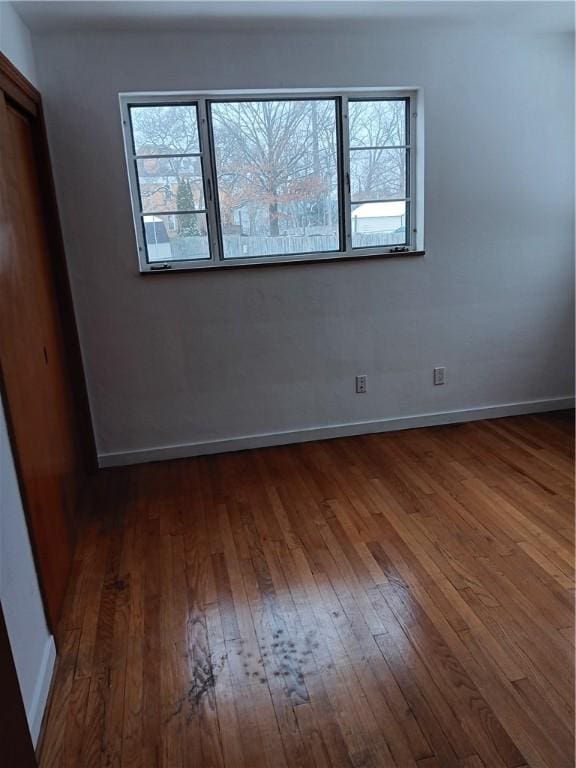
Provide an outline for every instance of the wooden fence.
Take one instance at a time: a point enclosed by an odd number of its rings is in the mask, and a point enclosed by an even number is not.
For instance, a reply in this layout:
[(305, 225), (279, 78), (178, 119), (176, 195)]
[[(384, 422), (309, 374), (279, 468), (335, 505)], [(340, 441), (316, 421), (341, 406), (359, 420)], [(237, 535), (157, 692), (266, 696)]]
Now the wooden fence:
[[(261, 236), (223, 235), (225, 258), (249, 258), (266, 256), (330, 252), (339, 250), (339, 238), (335, 235), (308, 235), (300, 236), (288, 235), (276, 237)], [(206, 237), (201, 237), (174, 238), (171, 242), (172, 255), (175, 260), (194, 259), (206, 254)], [(401, 244), (404, 238), (403, 233), (366, 233), (354, 235), (354, 247), (374, 247)]]

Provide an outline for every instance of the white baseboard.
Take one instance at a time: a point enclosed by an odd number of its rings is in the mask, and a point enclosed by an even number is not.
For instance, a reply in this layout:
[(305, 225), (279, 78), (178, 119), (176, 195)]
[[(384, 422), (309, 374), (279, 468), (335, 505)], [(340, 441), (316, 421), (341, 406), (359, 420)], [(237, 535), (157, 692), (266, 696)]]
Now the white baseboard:
[(575, 398), (571, 396), (558, 398), (512, 403), (453, 411), (449, 411), (351, 423), (331, 425), (290, 431), (242, 436), (207, 441), (157, 447), (121, 452), (103, 453), (98, 456), (99, 466), (103, 468), (235, 451), (366, 434), (479, 420), (573, 408), (575, 403)]
[(36, 746), (40, 732), (43, 717), (46, 706), (56, 659), (56, 648), (53, 636), (50, 636), (46, 641), (39, 672), (37, 678), (31, 703), (27, 715), (28, 723), (33, 743)]

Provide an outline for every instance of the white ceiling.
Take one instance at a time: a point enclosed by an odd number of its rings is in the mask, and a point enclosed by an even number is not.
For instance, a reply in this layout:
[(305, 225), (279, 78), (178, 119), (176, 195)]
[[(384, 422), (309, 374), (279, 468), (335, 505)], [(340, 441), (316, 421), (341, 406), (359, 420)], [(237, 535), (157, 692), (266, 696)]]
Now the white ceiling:
[(574, 26), (574, 4), (568, 0), (564, 2), (509, 0), (485, 0), (478, 2), (463, 0), (393, 0), (181, 0), (162, 2), (158, 0), (97, 0), (21, 0), (11, 3), (29, 28), (35, 33), (97, 29), (116, 30), (179, 30), (184, 29), (273, 27), (279, 29), (286, 26), (327, 27), (335, 23), (369, 23), (375, 21), (424, 20), (431, 23), (492, 24), (503, 26), (519, 24), (542, 30), (572, 30)]

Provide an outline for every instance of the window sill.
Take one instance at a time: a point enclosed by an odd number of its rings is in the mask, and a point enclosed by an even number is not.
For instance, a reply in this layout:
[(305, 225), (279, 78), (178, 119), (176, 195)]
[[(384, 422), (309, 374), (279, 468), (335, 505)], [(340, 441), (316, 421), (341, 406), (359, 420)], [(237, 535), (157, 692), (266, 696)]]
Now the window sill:
[(236, 259), (232, 261), (220, 262), (207, 261), (203, 263), (199, 262), (194, 264), (190, 262), (163, 264), (161, 263), (150, 265), (145, 269), (140, 270), (140, 274), (144, 275), (155, 274), (153, 275), (185, 271), (194, 271), (241, 269), (258, 267), (265, 268), (294, 264), (298, 265), (315, 264), (325, 262), (335, 262), (377, 259), (393, 259), (409, 257), (418, 257), (425, 256), (426, 251), (422, 249), (396, 252), (389, 251), (353, 254), (320, 254), (316, 256), (305, 256), (279, 257), (273, 261), (269, 260), (249, 259), (244, 260)]

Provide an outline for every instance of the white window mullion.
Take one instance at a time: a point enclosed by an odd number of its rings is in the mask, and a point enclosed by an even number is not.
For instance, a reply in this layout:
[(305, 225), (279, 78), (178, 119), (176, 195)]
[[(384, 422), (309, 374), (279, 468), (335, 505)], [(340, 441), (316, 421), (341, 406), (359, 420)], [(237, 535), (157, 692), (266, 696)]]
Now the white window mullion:
[(341, 108), (342, 112), (341, 127), (341, 145), (342, 159), (343, 181), (343, 196), (342, 203), (343, 209), (341, 213), (344, 218), (344, 234), (345, 240), (343, 246), (346, 253), (352, 254), (352, 231), (351, 198), (350, 163), (349, 119), (348, 108), (348, 97), (344, 95), (341, 99)]
[(133, 145), (132, 128), (130, 121), (129, 109), (127, 103), (122, 103), (121, 108), (124, 141), (126, 153), (129, 185), (134, 214), (134, 226), (138, 252), (138, 257), (140, 269), (142, 271), (146, 270), (148, 266), (146, 256), (146, 247), (143, 229), (142, 211), (138, 189), (136, 162)]
[(417, 106), (414, 98), (409, 97), (408, 106), (407, 124), (409, 127), (409, 148), (407, 151), (407, 158), (409, 162), (409, 180), (410, 186), (409, 193), (410, 201), (409, 206), (410, 228), (409, 244), (412, 249), (416, 250), (421, 239), (421, 233), (417, 230), (418, 224), (417, 193), (418, 189), (417, 184)]
[(198, 99), (198, 113), (200, 137), (202, 152), (202, 168), (206, 206), (207, 211), (211, 261), (218, 263), (223, 258), (220, 249), (220, 241), (218, 227), (218, 220), (215, 183), (214, 183), (212, 154), (213, 150), (210, 139), (210, 133), (208, 125), (206, 99)]

